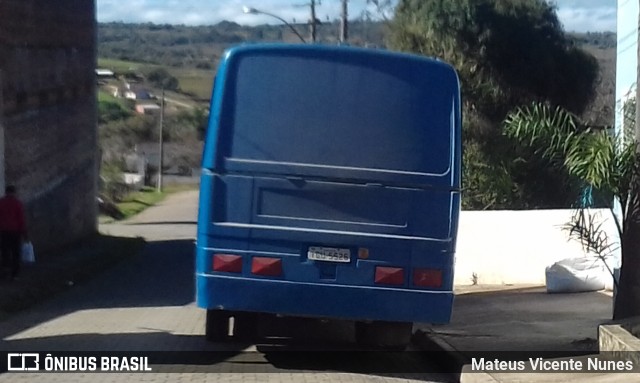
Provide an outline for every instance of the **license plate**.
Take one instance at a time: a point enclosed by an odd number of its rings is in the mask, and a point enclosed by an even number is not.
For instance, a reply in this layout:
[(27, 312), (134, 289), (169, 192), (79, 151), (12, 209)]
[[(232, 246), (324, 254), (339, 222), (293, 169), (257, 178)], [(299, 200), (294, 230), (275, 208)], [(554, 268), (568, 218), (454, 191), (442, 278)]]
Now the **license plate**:
[(350, 250), (348, 249), (337, 248), (317, 247), (310, 247), (308, 251), (307, 257), (309, 260), (324, 261), (332, 262), (349, 263), (350, 261)]

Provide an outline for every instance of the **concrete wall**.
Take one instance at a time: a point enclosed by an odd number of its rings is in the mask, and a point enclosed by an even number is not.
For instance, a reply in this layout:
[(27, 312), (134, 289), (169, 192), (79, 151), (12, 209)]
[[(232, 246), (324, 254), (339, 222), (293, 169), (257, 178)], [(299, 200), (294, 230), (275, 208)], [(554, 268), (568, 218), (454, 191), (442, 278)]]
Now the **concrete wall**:
[[(457, 248), (455, 272), (455, 285), (470, 285), (474, 283), (474, 273), (478, 284), (545, 284), (545, 268), (562, 259), (587, 256), (578, 242), (569, 240), (568, 233), (561, 229), (570, 220), (574, 210), (533, 210), (529, 211), (461, 211)], [(608, 210), (596, 210), (604, 222), (603, 226), (612, 240), (617, 242), (618, 238), (616, 226)]]
[(83, 0), (2, 0), (0, 4), (0, 70), (3, 74), (1, 87), (3, 103), (5, 182), (17, 185), (20, 195), (27, 205), (29, 228), (35, 244), (41, 249), (65, 243), (96, 230), (97, 140), (95, 85), (96, 20), (94, 2)]

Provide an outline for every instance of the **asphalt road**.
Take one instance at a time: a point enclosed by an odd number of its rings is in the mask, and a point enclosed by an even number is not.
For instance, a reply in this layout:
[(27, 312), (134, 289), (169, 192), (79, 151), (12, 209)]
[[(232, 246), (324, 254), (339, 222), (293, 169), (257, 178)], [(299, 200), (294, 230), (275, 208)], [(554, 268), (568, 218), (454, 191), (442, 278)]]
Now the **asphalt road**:
[(213, 344), (203, 340), (205, 312), (194, 305), (193, 246), (197, 205), (197, 192), (185, 192), (172, 196), (162, 203), (123, 223), (103, 225), (100, 230), (107, 234), (123, 236), (142, 236), (149, 242), (142, 254), (100, 274), (91, 282), (75, 286), (64, 294), (0, 323), (0, 351), (23, 352), (83, 352), (164, 352), (151, 373), (21, 373), (7, 372), (0, 375), (0, 382), (149, 382), (203, 382), (212, 381), (245, 382), (400, 382), (415, 381), (442, 382), (457, 381), (455, 376), (440, 373), (438, 365), (428, 354), (418, 352), (386, 353), (356, 350), (353, 340), (353, 323), (343, 322), (266, 318), (259, 324), (264, 337), (247, 344)]

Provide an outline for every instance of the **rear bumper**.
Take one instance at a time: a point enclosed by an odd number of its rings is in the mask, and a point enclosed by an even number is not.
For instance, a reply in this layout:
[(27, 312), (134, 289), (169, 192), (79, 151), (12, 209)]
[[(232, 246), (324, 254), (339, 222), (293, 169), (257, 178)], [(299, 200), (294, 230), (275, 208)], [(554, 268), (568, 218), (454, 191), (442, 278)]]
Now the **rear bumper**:
[(231, 276), (200, 274), (196, 276), (198, 306), (207, 309), (222, 309), (236, 311), (249, 311), (298, 316), (324, 317), (340, 319), (394, 321), (401, 322), (419, 322), (441, 324), (450, 322), (453, 299), (452, 291), (429, 291), (373, 287), (368, 287), (292, 282), (278, 280), (246, 278)]

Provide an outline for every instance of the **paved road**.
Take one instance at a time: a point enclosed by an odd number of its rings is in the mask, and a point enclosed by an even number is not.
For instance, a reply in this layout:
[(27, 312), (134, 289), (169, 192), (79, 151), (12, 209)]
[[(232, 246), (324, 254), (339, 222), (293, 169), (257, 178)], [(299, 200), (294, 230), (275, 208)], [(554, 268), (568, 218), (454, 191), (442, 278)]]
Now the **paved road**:
[(165, 102), (176, 104), (182, 107), (188, 108), (189, 109), (193, 109), (194, 107), (194, 105), (189, 103), (179, 101), (175, 99), (170, 98), (165, 96)]
[[(204, 311), (194, 306), (193, 261), (193, 243), (197, 205), (197, 192), (186, 192), (171, 196), (159, 206), (151, 208), (127, 222), (102, 226), (101, 231), (110, 235), (146, 237), (148, 243), (144, 253), (105, 272), (89, 283), (78, 286), (61, 296), (14, 317), (0, 324), (0, 351), (180, 351), (182, 360), (170, 359), (155, 369), (170, 372), (102, 374), (30, 374), (5, 373), (0, 375), (0, 382), (129, 382), (133, 381), (164, 382), (259, 382), (397, 382), (420, 381), (443, 382), (452, 381), (454, 377), (435, 373), (434, 363), (423, 354), (417, 352), (392, 354), (354, 352), (352, 324), (345, 322), (296, 321), (274, 320), (261, 323), (262, 331), (278, 337), (255, 344), (211, 344), (203, 339)], [(295, 352), (300, 349), (313, 351), (330, 350), (338, 357), (328, 358), (328, 353)], [(196, 361), (184, 360), (186, 356), (214, 356)], [(207, 355), (205, 351), (218, 351)]]

